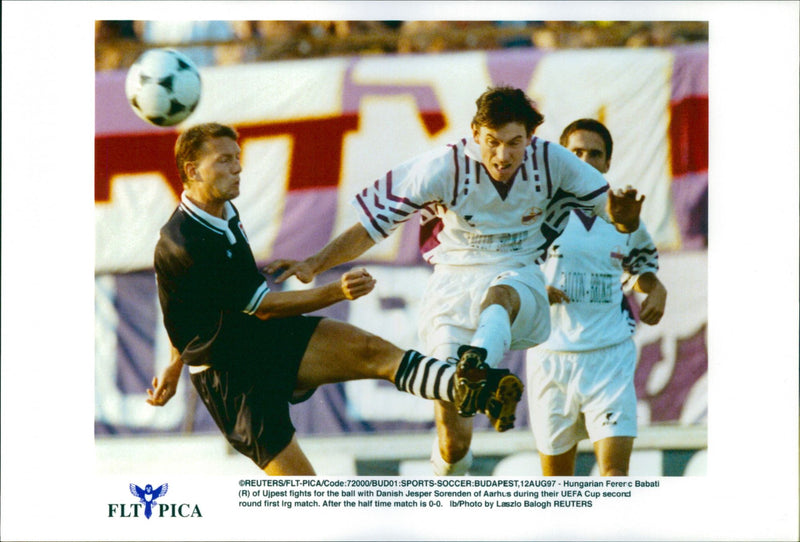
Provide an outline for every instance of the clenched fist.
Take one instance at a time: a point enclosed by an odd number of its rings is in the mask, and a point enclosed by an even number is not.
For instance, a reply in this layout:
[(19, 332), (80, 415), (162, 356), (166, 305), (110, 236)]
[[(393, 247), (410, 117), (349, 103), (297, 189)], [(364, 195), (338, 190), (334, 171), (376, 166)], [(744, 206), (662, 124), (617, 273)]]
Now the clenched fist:
[(375, 288), (376, 280), (363, 268), (348, 271), (342, 275), (340, 282), (342, 290), (346, 298), (350, 300), (354, 300), (371, 292)]

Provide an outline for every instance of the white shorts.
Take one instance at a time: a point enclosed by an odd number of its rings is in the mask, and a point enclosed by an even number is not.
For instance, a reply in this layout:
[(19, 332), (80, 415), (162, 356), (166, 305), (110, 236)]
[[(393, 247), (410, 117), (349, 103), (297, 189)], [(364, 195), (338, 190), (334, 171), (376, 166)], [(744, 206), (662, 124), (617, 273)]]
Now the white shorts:
[(610, 437), (637, 437), (637, 403), (634, 382), (634, 374), (636, 362), (636, 348), (631, 338), (620, 343), (604, 348), (583, 352), (558, 352), (537, 348), (530, 350), (527, 355), (527, 387), (530, 422), (538, 450), (545, 455), (559, 455), (568, 451), (582, 439), (589, 438), (593, 442)]
[(550, 313), (543, 275), (539, 266), (533, 265), (510, 268), (508, 264), (501, 266), (453, 266), (437, 264), (428, 282), (422, 301), (419, 331), (421, 340), (427, 354), (443, 359), (455, 357), (458, 346), (470, 343), (477, 328), (481, 304), (490, 286), (504, 284), (513, 287), (520, 297), (520, 309), (511, 327), (512, 338), (510, 348), (514, 350), (522, 350), (544, 342), (550, 334)]

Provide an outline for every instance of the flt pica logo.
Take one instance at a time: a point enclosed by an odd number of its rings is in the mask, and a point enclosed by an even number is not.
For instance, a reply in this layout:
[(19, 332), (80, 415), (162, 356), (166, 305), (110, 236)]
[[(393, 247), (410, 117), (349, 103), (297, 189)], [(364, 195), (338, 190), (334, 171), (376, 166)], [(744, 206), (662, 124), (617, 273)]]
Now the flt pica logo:
[(169, 504), (157, 501), (166, 496), (169, 486), (166, 482), (154, 489), (153, 484), (145, 484), (144, 489), (133, 483), (129, 483), (129, 492), (139, 501), (135, 503), (108, 503), (108, 518), (139, 518), (143, 517), (149, 520), (154, 516), (158, 518), (194, 518), (203, 517), (198, 505), (185, 503), (179, 504)]
[(157, 504), (156, 500), (162, 496), (166, 495), (168, 488), (168, 484), (164, 484), (160, 486), (154, 491), (151, 484), (147, 484), (144, 490), (131, 482), (129, 488), (133, 496), (139, 498), (140, 503), (144, 505), (144, 513), (146, 518), (149, 519), (152, 514), (152, 506)]

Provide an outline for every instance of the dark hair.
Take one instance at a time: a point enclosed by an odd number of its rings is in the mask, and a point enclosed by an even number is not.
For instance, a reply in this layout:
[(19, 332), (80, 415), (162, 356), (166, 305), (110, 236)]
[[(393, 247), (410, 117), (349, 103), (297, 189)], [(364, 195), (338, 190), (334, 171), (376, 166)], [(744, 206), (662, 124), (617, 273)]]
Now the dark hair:
[(606, 153), (606, 159), (610, 160), (613, 148), (613, 143), (611, 135), (608, 129), (600, 122), (594, 119), (584, 118), (575, 121), (569, 124), (562, 132), (559, 142), (562, 146), (566, 147), (568, 142), (569, 137), (574, 131), (583, 130), (593, 132), (599, 135), (604, 141)]
[(477, 110), (472, 122), (476, 127), (485, 126), (489, 128), (496, 129), (512, 122), (518, 122), (524, 125), (528, 135), (532, 135), (537, 127), (543, 122), (544, 117), (536, 108), (533, 102), (522, 90), (507, 86), (489, 87), (476, 101)]
[(184, 171), (184, 164), (197, 160), (205, 142), (212, 139), (220, 137), (227, 137), (233, 139), (234, 141), (238, 140), (238, 133), (231, 127), (217, 123), (207, 123), (194, 126), (181, 133), (175, 144), (175, 158), (176, 164), (182, 183), (186, 184), (188, 180)]

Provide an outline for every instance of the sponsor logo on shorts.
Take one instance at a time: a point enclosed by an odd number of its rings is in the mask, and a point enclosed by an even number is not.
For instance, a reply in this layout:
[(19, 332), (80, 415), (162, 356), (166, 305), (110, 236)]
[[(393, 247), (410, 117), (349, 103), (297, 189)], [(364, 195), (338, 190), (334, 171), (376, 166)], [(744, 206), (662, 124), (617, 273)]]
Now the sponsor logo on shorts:
[(619, 413), (612, 412), (608, 412), (605, 414), (605, 418), (601, 425), (604, 426), (613, 426), (617, 425), (617, 420), (619, 417)]
[(135, 483), (129, 483), (129, 491), (138, 502), (130, 503), (108, 503), (108, 518), (144, 518), (149, 520), (153, 517), (160, 518), (196, 518), (203, 517), (198, 505), (186, 503), (163, 503), (162, 498), (166, 496), (169, 486), (166, 482), (155, 488), (150, 484), (145, 484), (144, 489)]

